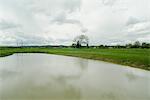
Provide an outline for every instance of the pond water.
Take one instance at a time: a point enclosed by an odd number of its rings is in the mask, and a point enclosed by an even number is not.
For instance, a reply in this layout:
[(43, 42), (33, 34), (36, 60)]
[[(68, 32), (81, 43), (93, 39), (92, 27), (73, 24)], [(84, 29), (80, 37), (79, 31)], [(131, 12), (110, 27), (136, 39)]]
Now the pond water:
[(30, 53), (24, 54), (16, 54), (6, 57), (0, 58), (0, 100), (150, 100), (150, 72), (144, 70), (132, 68), (120, 65), (105, 62), (101, 61), (91, 60), (73, 57), (46, 54)]

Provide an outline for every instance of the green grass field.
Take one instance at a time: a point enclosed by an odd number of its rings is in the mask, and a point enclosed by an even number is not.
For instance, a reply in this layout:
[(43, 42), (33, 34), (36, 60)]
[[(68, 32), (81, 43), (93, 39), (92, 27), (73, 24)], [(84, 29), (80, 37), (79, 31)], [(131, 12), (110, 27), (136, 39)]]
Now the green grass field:
[(126, 65), (130, 66), (147, 70), (150, 70), (150, 50), (148, 49), (95, 49), (91, 48), (89, 49), (81, 48), (83, 49), (69, 48), (0, 48), (0, 57), (2, 57), (10, 55), (16, 53), (41, 53), (54, 54), (70, 56), (80, 57), (89, 59), (100, 60), (115, 63), (119, 64)]

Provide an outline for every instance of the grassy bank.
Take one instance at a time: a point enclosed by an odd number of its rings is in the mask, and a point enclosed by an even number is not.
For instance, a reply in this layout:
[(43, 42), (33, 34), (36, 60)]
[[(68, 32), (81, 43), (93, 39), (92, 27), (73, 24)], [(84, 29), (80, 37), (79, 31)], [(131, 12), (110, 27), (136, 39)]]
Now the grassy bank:
[(0, 48), (0, 57), (2, 57), (10, 55), (14, 53), (41, 53), (56, 54), (70, 56), (80, 57), (90, 59), (100, 60), (110, 62), (119, 64), (126, 65), (134, 67), (143, 69), (150, 70), (150, 50), (148, 49), (96, 49), (90, 48), (92, 49), (87, 49), (81, 48), (83, 49), (67, 48)]

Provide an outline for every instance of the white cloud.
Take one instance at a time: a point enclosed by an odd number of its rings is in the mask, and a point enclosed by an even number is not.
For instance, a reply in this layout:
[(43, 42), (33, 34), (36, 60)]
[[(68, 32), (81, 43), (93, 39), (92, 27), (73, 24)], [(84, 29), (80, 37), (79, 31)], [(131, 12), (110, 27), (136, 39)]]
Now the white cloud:
[(89, 36), (91, 44), (123, 44), (128, 42), (137, 41), (135, 40), (145, 41), (149, 42), (150, 26), (150, 13), (147, 12), (150, 10), (150, 0), (125, 0), (127, 1), (119, 0), (0, 0), (0, 45), (15, 45), (17, 40), (18, 41), (22, 40), (26, 45), (29, 44), (66, 44), (68, 45), (72, 43), (73, 38), (80, 34), (85, 34)]

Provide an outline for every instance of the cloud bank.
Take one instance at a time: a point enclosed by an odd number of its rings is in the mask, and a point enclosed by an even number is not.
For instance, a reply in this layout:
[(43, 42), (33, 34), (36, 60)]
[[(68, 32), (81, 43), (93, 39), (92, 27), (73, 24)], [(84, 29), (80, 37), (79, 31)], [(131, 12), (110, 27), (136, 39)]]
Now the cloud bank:
[(26, 45), (50, 45), (54, 44), (55, 45), (59, 44), (66, 45), (71, 45), (73, 38), (80, 34), (85, 34), (89, 36), (91, 45), (107, 44), (111, 45), (116, 44), (120, 44), (131, 43), (137, 40), (144, 42), (150, 42), (150, 13), (147, 11), (150, 11), (150, 0), (0, 0), (0, 45), (17, 45), (18, 41), (22, 41)]

